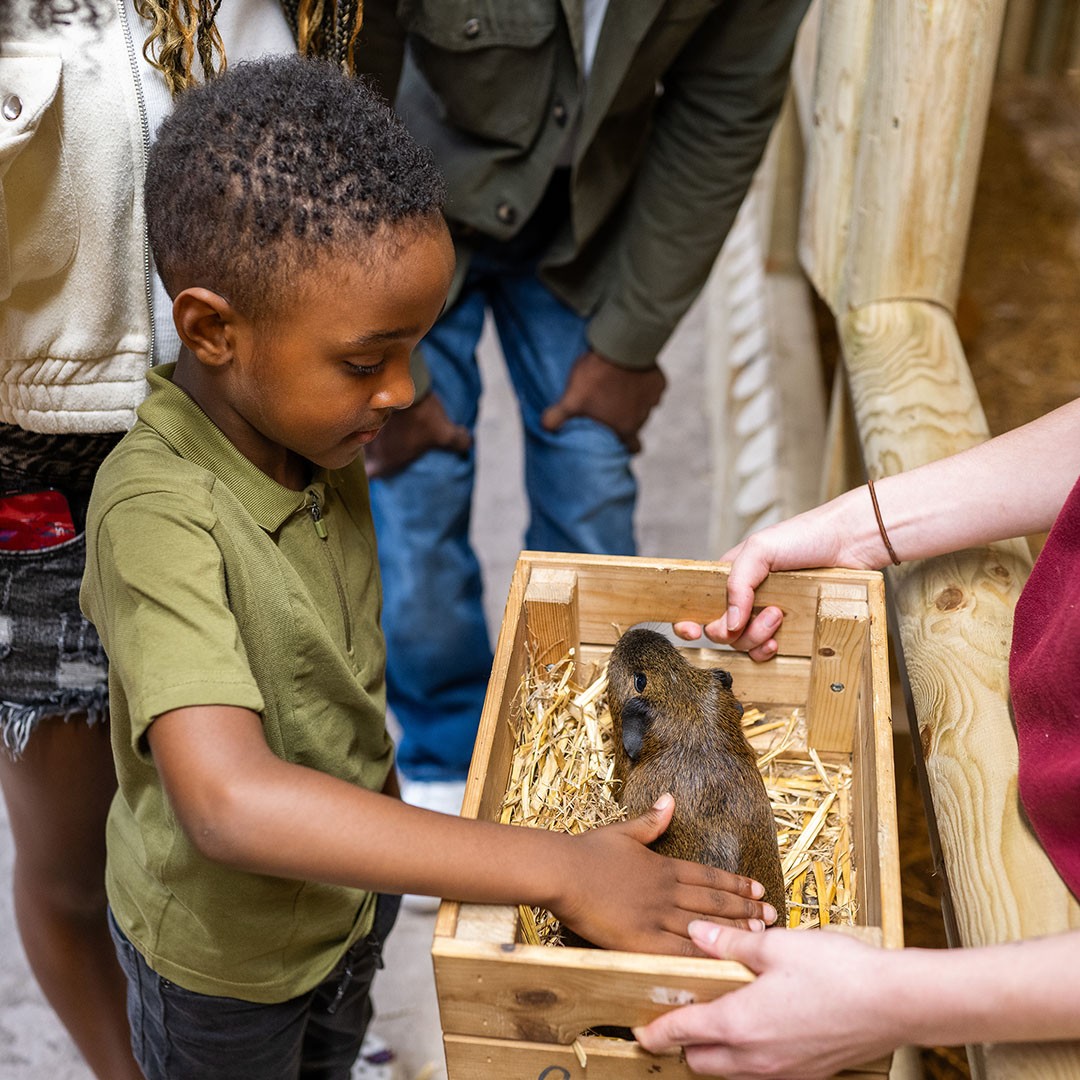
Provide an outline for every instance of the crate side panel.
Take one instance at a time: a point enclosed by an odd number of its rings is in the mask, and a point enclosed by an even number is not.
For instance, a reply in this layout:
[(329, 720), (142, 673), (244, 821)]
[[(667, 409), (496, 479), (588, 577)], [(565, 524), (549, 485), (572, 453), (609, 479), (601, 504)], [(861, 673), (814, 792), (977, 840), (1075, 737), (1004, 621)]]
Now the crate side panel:
[[(873, 857), (878, 870), (878, 924), (882, 928), (885, 946), (897, 948), (903, 945), (902, 891), (900, 877), (899, 846), (894, 759), (891, 683), (889, 669), (884, 578), (871, 582), (868, 593), (871, 617), (867, 680), (872, 690), (870, 695), (874, 744), (872, 752), (873, 770), (873, 787), (867, 786), (864, 799), (874, 807), (874, 840)], [(864, 755), (871, 756), (870, 746), (859, 751)]]
[[(526, 552), (521, 556), (533, 564), (577, 570), (582, 642), (612, 645), (625, 630), (640, 621), (668, 622), (683, 619), (708, 622), (722, 614), (726, 606), (726, 566), (687, 560), (652, 560), (630, 557), (565, 555)], [(762, 607), (773, 604), (785, 611), (785, 619), (777, 638), (783, 655), (810, 656), (816, 619), (818, 588), (821, 582), (833, 583), (852, 599), (866, 598), (866, 583), (874, 578), (865, 571), (823, 571), (772, 574), (757, 590), (756, 605)]]
[[(676, 1054), (655, 1056), (646, 1052), (632, 1042), (584, 1036), (578, 1040), (578, 1047), (586, 1062), (585, 1067), (573, 1046), (447, 1035), (444, 1039), (449, 1080), (613, 1080), (690, 1080), (699, 1074), (692, 1073), (682, 1057)], [(843, 1080), (882, 1080), (888, 1073), (887, 1062), (881, 1061), (853, 1070), (845, 1070), (837, 1076)]]
[(433, 954), (442, 1028), (445, 1033), (568, 1045), (579, 1033), (602, 1024), (629, 1027), (650, 1021), (675, 1005), (708, 1001), (753, 979), (741, 964), (702, 959), (538, 946), (503, 946), (445, 938), (434, 941)]
[(513, 731), (510, 723), (526, 662), (526, 632), (523, 601), (528, 578), (528, 566), (520, 561), (511, 582), (508, 603), (497, 645), (467, 782), (462, 816), (499, 821), (514, 751)]
[(632, 1042), (583, 1036), (577, 1043), (586, 1063), (585, 1068), (573, 1046), (447, 1035), (444, 1039), (449, 1080), (533, 1080), (542, 1076), (547, 1080), (690, 1080), (693, 1075), (680, 1055), (656, 1056), (649, 1054)]
[[(779, 656), (765, 664), (756, 663), (743, 654), (718, 649), (698, 648), (686, 648), (685, 653), (687, 661), (697, 666), (708, 668), (719, 667), (728, 670), (732, 674), (734, 694), (746, 705), (795, 707), (805, 704), (807, 699), (811, 667), (810, 658)], [(611, 649), (610, 645), (590, 645), (581, 647), (581, 660), (598, 675), (606, 662)]]

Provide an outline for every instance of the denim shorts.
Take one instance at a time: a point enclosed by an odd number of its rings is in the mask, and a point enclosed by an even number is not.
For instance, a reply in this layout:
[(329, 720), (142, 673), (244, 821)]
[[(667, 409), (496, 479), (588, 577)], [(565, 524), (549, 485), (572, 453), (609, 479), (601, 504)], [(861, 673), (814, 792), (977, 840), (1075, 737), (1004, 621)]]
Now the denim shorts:
[(374, 1012), (369, 993), (376, 970), (382, 967), (381, 947), (395, 920), (401, 897), (379, 895), (373, 932), (350, 948), (329, 975), (311, 991), (282, 1003), (266, 1004), (202, 994), (185, 989), (155, 973), (118, 927), (110, 909), (109, 926), (127, 982), (127, 1007), (134, 1057), (148, 1080), (348, 1080)]
[(107, 708), (107, 659), (93, 626), (83, 618), (79, 608), (79, 591), (85, 564), (85, 512), (97, 467), (120, 438), (120, 433), (109, 435), (43, 435), (0, 424), (0, 495), (20, 494), (45, 489), (59, 490), (68, 501), (76, 527), (75, 536), (53, 546), (31, 550), (0, 550), (0, 747), (15, 756), (23, 750), (35, 726), (46, 716), (84, 717), (91, 723), (105, 716)]

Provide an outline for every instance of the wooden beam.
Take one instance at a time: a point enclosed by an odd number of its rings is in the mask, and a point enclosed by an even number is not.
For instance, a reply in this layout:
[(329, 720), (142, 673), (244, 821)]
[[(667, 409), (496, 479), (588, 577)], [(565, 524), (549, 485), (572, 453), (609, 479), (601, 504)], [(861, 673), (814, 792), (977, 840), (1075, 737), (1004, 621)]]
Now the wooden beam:
[(800, 255), (809, 276), (834, 313), (888, 299), (923, 299), (954, 309), (959, 287), (1006, 0), (936, 4), (870, 4), (831, 0), (823, 9)]
[(799, 240), (800, 262), (817, 291), (834, 312), (843, 310), (856, 164), (871, 51), (871, 36), (874, 5), (836, 0), (821, 0), (816, 42), (817, 67), (806, 149), (806, 171)]

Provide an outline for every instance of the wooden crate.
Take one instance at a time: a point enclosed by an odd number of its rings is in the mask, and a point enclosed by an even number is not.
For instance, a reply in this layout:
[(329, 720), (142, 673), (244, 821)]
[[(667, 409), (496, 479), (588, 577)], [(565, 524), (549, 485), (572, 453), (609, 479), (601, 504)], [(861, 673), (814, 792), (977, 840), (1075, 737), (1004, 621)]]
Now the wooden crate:
[[(680, 1056), (653, 1057), (632, 1042), (579, 1036), (587, 1029), (608, 1025), (627, 1027), (645, 1023), (675, 1005), (712, 999), (753, 979), (748, 969), (732, 961), (522, 944), (517, 908), (443, 902), (438, 915), (432, 951), (450, 1080), (648, 1080), (692, 1077)], [(756, 595), (759, 605), (775, 604), (785, 611), (777, 658), (759, 665), (741, 654), (702, 649), (688, 658), (722, 664), (732, 672), (736, 694), (746, 705), (805, 707), (809, 742), (826, 758), (836, 754), (852, 762), (852, 833), (860, 925), (864, 934), (892, 948), (903, 945), (883, 581), (878, 572), (826, 570), (772, 574)], [(499, 821), (515, 747), (510, 718), (527, 660), (526, 643), (558, 660), (573, 646), (580, 661), (602, 661), (621, 633), (638, 622), (707, 621), (724, 611), (726, 574), (714, 564), (689, 561), (522, 552), (512, 581), (464, 800), (464, 816)], [(881, 1079), (890, 1062), (883, 1059), (842, 1075)]]

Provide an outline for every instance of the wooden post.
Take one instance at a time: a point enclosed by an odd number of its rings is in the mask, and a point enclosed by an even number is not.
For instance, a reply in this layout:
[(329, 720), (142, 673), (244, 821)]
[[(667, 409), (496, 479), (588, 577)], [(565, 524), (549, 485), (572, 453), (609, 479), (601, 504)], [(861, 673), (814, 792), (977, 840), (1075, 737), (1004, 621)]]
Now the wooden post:
[(855, 170), (862, 122), (863, 103), (871, 54), (870, 42), (875, 5), (844, 0), (821, 0), (816, 38), (817, 63), (806, 148), (806, 175), (800, 233), (800, 261), (820, 296), (836, 312), (844, 306), (843, 298), (851, 228)]
[(820, 589), (812, 650), (810, 686), (806, 709), (807, 743), (815, 749), (851, 753), (856, 727), (859, 689), (862, 683), (864, 656), (868, 645), (869, 611), (866, 599), (853, 599), (845, 591), (824, 585)]
[(819, 503), (826, 502), (863, 482), (863, 471), (861, 449), (851, 409), (846, 373), (842, 364), (838, 364), (833, 379), (823, 461), (820, 478)]
[(1021, 75), (1026, 72), (1034, 25), (1040, 0), (1008, 0), (1003, 25), (997, 68), (997, 76), (1006, 78)]
[(832, 0), (823, 9), (803, 230), (802, 259), (820, 294), (837, 313), (882, 299), (926, 299), (953, 310), (958, 292), (1005, 0), (940, 4), (866, 4)]
[(535, 568), (531, 573), (525, 593), (526, 626), (532, 664), (541, 666), (558, 663), (569, 654), (577, 658), (580, 648), (578, 616), (577, 577), (574, 571), (545, 568)]

